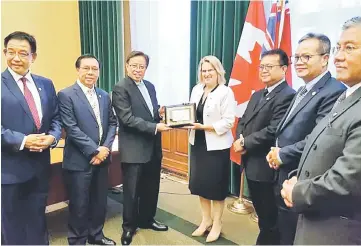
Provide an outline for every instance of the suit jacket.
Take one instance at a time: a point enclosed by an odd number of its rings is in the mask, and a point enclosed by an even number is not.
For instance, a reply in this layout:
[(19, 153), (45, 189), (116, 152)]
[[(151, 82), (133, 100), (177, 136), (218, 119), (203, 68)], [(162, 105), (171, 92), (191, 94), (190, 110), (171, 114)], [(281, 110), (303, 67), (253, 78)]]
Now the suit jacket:
[(243, 134), (245, 141), (246, 154), (242, 155), (242, 162), (245, 166), (246, 175), (248, 179), (256, 181), (274, 181), (274, 169), (270, 168), (266, 160), (266, 157), (270, 149), (274, 145), (275, 137), (275, 133), (278, 125), (284, 115), (294, 96), (295, 92), (285, 81), (272, 90), (267, 96), (260, 101), (263, 91), (263, 89), (256, 92), (252, 95), (245, 112), (238, 122), (236, 139), (238, 139), (240, 134)]
[[(99, 139), (99, 127), (93, 110), (86, 96), (79, 85), (76, 82), (75, 84), (58, 92), (60, 114), (62, 122), (66, 132), (63, 163), (63, 168), (68, 170), (81, 171), (87, 171), (91, 166), (90, 161), (99, 146), (105, 146), (111, 150), (116, 132), (116, 119), (113, 113), (110, 97), (107, 92), (95, 87), (95, 89), (98, 99), (103, 132), (102, 139)], [(101, 164), (105, 164), (109, 163), (109, 157)]]
[(113, 106), (116, 112), (119, 124), (119, 149), (121, 162), (130, 163), (148, 163), (151, 159), (154, 152), (159, 159), (162, 159), (161, 140), (161, 133), (156, 131), (156, 126), (160, 121), (159, 113), (158, 112), (159, 108), (154, 85), (148, 81), (143, 80), (151, 99), (153, 107), (153, 117), (140, 91), (134, 81), (130, 78), (126, 77), (115, 85), (112, 94), (113, 102)]
[(297, 229), (295, 244), (336, 244), (340, 245), (351, 244), (361, 245), (361, 239), (361, 125), (361, 87), (341, 103), (319, 123), (308, 137), (306, 145), (303, 152), (298, 170), (298, 181), (293, 190), (293, 198), (294, 210), (300, 214)]
[[(228, 86), (224, 85), (219, 85), (216, 90), (210, 93), (209, 94), (206, 101), (204, 106), (203, 117), (203, 121), (205, 125), (212, 125), (216, 131), (205, 131), (206, 146), (208, 151), (226, 149), (231, 147), (233, 142), (233, 136), (231, 130), (234, 124), (235, 118), (235, 111), (236, 103), (233, 92)], [(200, 83), (193, 88), (191, 95), (190, 102), (195, 103), (197, 108), (204, 92), (204, 85)], [(189, 140), (190, 144), (194, 145), (195, 135), (195, 130), (190, 130)]]
[[(9, 71), (5, 70), (2, 74), (1, 87), (1, 184), (7, 184), (22, 183), (43, 172), (45, 168), (50, 168), (50, 150), (47, 149), (42, 152), (31, 152), (25, 148), (21, 151), (19, 150), (24, 138), (26, 135), (38, 133), (31, 112), (23, 94)], [(58, 102), (52, 81), (46, 78), (32, 74), (31, 75), (40, 95), (43, 116), (39, 132), (55, 136), (57, 142), (61, 137), (61, 125), (58, 110)]]
[(285, 123), (285, 120), (293, 104), (296, 97), (295, 97), (283, 118), (279, 124), (276, 134), (276, 138), (278, 138), (278, 145), (281, 149), (279, 153), (281, 159), (283, 163), (280, 167), (279, 172), (279, 182), (282, 184), (284, 180), (288, 178), (287, 176), (290, 171), (297, 169), (298, 165), (305, 143), (305, 138), (313, 129), (320, 120), (327, 115), (332, 108), (335, 102), (342, 92), (346, 90), (346, 88), (343, 84), (331, 77), (331, 74), (328, 72), (320, 79), (306, 95), (293, 111)]

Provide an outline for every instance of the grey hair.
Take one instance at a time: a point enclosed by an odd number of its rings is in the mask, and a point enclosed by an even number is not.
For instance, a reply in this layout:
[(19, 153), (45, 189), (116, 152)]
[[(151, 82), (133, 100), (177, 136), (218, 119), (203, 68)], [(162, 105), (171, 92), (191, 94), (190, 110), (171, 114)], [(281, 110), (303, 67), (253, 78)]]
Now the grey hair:
[(298, 42), (298, 44), (299, 44), (306, 40), (312, 39), (316, 39), (318, 40), (320, 44), (318, 50), (319, 53), (322, 54), (330, 54), (331, 46), (331, 42), (329, 38), (325, 35), (320, 33), (308, 33), (302, 37)]
[(346, 30), (352, 27), (359, 26), (361, 27), (361, 16), (358, 16), (354, 17), (350, 19), (349, 19), (343, 24), (342, 29), (342, 30)]

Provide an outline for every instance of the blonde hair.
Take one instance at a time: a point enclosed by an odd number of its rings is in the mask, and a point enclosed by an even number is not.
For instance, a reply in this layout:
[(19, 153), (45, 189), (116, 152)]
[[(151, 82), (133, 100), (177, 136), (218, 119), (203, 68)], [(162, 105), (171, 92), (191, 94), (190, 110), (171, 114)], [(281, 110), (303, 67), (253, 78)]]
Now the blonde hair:
[(205, 56), (200, 60), (198, 68), (198, 83), (203, 83), (202, 74), (201, 69), (202, 71), (202, 65), (207, 62), (207, 63), (211, 64), (216, 71), (218, 75), (217, 78), (217, 83), (220, 84), (225, 84), (226, 82), (225, 75), (225, 71), (222, 64), (218, 58), (214, 56)]

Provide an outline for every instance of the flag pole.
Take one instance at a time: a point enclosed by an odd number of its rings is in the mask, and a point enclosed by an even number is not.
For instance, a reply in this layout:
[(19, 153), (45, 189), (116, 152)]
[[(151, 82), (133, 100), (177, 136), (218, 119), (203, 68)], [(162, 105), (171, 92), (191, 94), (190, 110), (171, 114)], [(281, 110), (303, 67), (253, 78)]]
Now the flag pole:
[(241, 174), (240, 189), (240, 193), (239, 198), (232, 203), (227, 205), (228, 210), (229, 210), (234, 213), (239, 214), (249, 214), (253, 211), (253, 207), (249, 204), (246, 204), (246, 203), (243, 198), (244, 184), (244, 167)]

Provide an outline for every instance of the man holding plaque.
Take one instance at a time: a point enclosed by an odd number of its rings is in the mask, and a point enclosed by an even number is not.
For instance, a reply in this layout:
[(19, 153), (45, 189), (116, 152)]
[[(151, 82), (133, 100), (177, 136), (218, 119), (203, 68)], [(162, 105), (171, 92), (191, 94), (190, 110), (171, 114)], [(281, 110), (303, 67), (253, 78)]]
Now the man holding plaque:
[(167, 231), (168, 227), (154, 220), (157, 205), (159, 189), (162, 153), (161, 146), (161, 132), (170, 129), (166, 124), (160, 122), (160, 110), (157, 99), (154, 85), (148, 81), (142, 79), (149, 64), (149, 57), (141, 51), (133, 51), (128, 56), (126, 60), (126, 68), (128, 76), (116, 84), (112, 93), (113, 104), (119, 123), (119, 148), (121, 165), (123, 176), (124, 204), (123, 209), (123, 233), (121, 239), (122, 245), (129, 245), (135, 232), (137, 227), (151, 229), (158, 231)]

